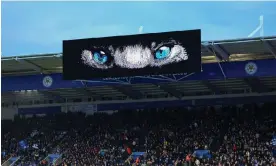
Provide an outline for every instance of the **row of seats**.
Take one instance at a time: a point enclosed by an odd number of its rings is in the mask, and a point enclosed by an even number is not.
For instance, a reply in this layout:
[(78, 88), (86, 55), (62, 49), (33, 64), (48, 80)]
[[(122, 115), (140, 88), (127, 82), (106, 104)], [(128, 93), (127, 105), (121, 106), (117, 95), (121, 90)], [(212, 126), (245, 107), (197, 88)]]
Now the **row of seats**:
[[(155, 109), (140, 111), (124, 110), (111, 114), (98, 113), (88, 116), (82, 113), (65, 113), (32, 118), (16, 117), (13, 122), (2, 122), (4, 127), (2, 134), (2, 149), (5, 153), (4, 160), (11, 156), (22, 156), (15, 165), (47, 165), (47, 161), (42, 161), (49, 153), (62, 154), (59, 165), (94, 166), (133, 165), (208, 165), (212, 166), (217, 165), (264, 165), (264, 166), (276, 164), (273, 154), (275, 147), (272, 143), (272, 139), (276, 134), (276, 113), (273, 109), (276, 105), (269, 103), (259, 106), (253, 105), (218, 107), (207, 107), (188, 109), (183, 108)], [(26, 147), (22, 148), (18, 143), (22, 139), (26, 140)], [(132, 155), (139, 151), (139, 155)]]

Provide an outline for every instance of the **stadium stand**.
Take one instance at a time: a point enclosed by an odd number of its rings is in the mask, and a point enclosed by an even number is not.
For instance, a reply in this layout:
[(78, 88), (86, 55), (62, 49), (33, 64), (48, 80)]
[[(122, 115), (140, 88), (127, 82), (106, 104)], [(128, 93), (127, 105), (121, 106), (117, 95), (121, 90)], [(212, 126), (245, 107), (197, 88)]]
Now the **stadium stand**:
[[(116, 165), (199, 165), (221, 166), (226, 165), (276, 165), (275, 157), (276, 153), (276, 115), (275, 111), (276, 71), (275, 59), (276, 37), (257, 38), (206, 42), (202, 43), (203, 73), (196, 78), (192, 75), (159, 77), (157, 81), (152, 81), (156, 78), (142, 78), (142, 81), (134, 78), (108, 80), (76, 81), (64, 82), (59, 75), (62, 71), (62, 54), (56, 54), (2, 58), (2, 116), (2, 143), (1, 147), (2, 157), (1, 164), (5, 166), (12, 165), (28, 166), (33, 165), (111, 166)], [(204, 72), (209, 69), (208, 65), (215, 66), (221, 75), (215, 79), (205, 79)], [(227, 64), (231, 64), (231, 69), (227, 68)]]

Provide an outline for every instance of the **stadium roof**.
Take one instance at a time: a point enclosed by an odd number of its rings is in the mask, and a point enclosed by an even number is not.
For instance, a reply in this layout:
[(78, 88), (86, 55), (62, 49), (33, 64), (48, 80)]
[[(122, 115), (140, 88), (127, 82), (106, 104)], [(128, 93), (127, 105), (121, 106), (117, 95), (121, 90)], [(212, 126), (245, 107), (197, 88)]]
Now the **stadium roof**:
[[(2, 104), (15, 103), (23, 105), (57, 102), (61, 101), (53, 101), (53, 98), (57, 96), (62, 99), (65, 99), (69, 102), (74, 102), (75, 100), (84, 99), (83, 101), (95, 100), (99, 101), (108, 100), (119, 100), (143, 98), (161, 98), (174, 97), (178, 98), (182, 95), (188, 96), (211, 95), (216, 91), (213, 89), (219, 89), (221, 94), (240, 94), (248, 92), (255, 91), (250, 82), (259, 82), (259, 86), (269, 89), (276, 90), (276, 77), (261, 77), (263, 78), (241, 79), (214, 80), (204, 81), (194, 81), (174, 82), (158, 84), (140, 84), (116, 86), (110, 85), (106, 86), (69, 89), (58, 89), (43, 91), (17, 92), (8, 92), (2, 93)], [(202, 42), (202, 46), (201, 50), (203, 63), (212, 63), (217, 62), (218, 57), (222, 61), (238, 61), (276, 58), (276, 36), (272, 37), (254, 38)], [(5, 57), (2, 58), (2, 76), (28, 75), (44, 73), (46, 74), (62, 72), (62, 54), (46, 54), (42, 55), (23, 56)]]
[[(272, 37), (256, 38), (251, 38), (230, 40), (210, 41), (202, 42), (201, 53), (202, 51), (202, 63), (212, 63), (217, 62), (217, 58), (223, 61), (238, 61), (264, 59), (276, 58), (276, 36)], [(2, 76), (17, 75), (23, 75), (38, 74), (42, 73), (46, 74), (53, 73), (62, 73), (62, 53), (54, 53), (52, 54), (46, 54), (25, 56), (21, 56), (3, 57), (1, 62), (2, 66)]]

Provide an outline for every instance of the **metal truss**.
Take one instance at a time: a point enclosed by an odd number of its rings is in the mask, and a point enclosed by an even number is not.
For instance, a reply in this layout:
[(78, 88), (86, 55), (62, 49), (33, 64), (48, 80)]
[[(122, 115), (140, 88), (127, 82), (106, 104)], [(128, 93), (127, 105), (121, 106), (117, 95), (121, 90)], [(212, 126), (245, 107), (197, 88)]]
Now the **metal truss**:
[(75, 80), (78, 81), (90, 83), (96, 83), (98, 82), (110, 84), (113, 85), (111, 84), (127, 85), (132, 84), (132, 80), (136, 78), (141, 79), (155, 80), (171, 82), (177, 82), (182, 80), (196, 73), (191, 73), (189, 74), (183, 73), (183, 76), (177, 78), (176, 75), (180, 75), (178, 74), (174, 74), (167, 76), (163, 75), (149, 76), (135, 76), (131, 77), (117, 78), (111, 78), (100, 80), (95, 81), (91, 80)]
[(44, 70), (39, 66), (28, 61), (29, 60), (24, 59), (20, 59), (16, 57), (15, 56), (14, 60), (20, 63), (25, 64), (28, 66), (30, 66), (33, 70), (38, 72), (43, 73), (48, 74), (44, 72), (46, 71), (42, 71)]
[(261, 40), (265, 46), (276, 59), (276, 50), (268, 40), (265, 40), (261, 39)]
[(212, 43), (212, 47), (213, 49), (217, 54), (215, 55), (218, 55), (224, 60), (228, 61), (230, 56), (231, 55), (224, 50), (222, 45)]

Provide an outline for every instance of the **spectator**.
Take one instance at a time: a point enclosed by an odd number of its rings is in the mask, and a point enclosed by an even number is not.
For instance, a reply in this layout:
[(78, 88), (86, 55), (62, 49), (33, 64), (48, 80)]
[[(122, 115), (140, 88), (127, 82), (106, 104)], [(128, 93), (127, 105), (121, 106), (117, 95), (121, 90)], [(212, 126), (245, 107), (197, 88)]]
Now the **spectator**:
[[(13, 154), (22, 158), (18, 160), (17, 165), (28, 165), (32, 164), (41, 165), (47, 165), (47, 161), (43, 159), (50, 153), (62, 153), (62, 161), (60, 165), (93, 165), (97, 166), (130, 165), (227, 165), (262, 165), (266, 166), (276, 164), (272, 154), (273, 146), (270, 142), (275, 132), (275, 112), (269, 111), (265, 104), (261, 107), (254, 107), (245, 105), (243, 108), (233, 107), (211, 108), (196, 109), (188, 111), (182, 108), (172, 110), (166, 109), (161, 111), (154, 110), (138, 111), (120, 111), (111, 115), (100, 113), (89, 116), (79, 113), (71, 113), (42, 117), (34, 117), (30, 119), (19, 118), (13, 122), (10, 128), (15, 128), (19, 124), (29, 129), (22, 128), (22, 132), (18, 131), (6, 130), (4, 134), (4, 143), (2, 148), (9, 157)], [(23, 151), (17, 144), (22, 139), (26, 139), (29, 147)], [(137, 156), (132, 155), (135, 152), (145, 152), (145, 154)]]

